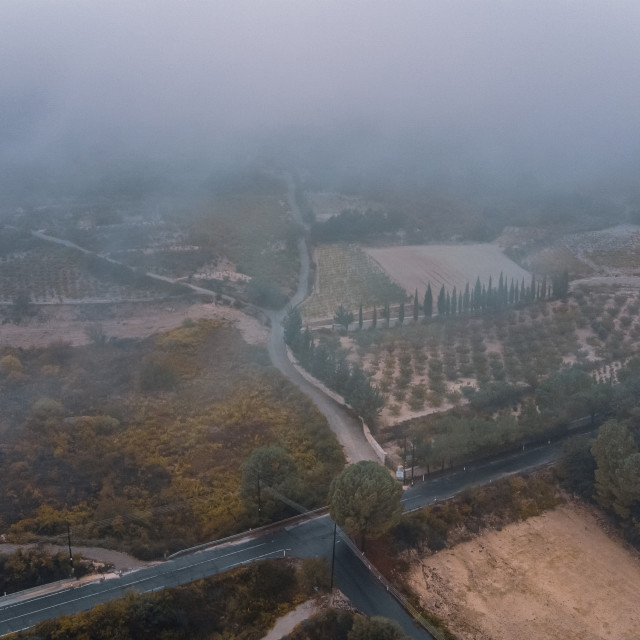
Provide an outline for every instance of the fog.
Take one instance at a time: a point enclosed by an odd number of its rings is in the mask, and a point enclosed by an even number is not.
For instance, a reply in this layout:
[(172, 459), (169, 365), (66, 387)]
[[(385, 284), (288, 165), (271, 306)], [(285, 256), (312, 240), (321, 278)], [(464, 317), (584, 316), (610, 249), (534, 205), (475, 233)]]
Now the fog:
[(82, 178), (105, 167), (154, 166), (206, 174), (221, 166), (257, 162), (328, 172), (394, 173), (456, 189), (470, 179), (485, 184), (572, 185), (632, 177), (640, 165), (640, 90), (638, 77), (640, 6), (636, 1), (425, 1), (235, 1), (8, 1), (0, 3), (0, 151), (5, 187), (19, 175)]

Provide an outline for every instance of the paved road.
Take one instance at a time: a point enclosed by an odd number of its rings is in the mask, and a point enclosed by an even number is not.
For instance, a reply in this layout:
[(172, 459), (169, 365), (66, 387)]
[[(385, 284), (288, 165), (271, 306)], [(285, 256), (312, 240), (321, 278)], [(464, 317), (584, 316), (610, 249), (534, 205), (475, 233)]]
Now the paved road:
[[(406, 512), (450, 498), (474, 486), (482, 486), (509, 475), (521, 473), (554, 463), (561, 457), (568, 436), (556, 441), (552, 441), (548, 444), (532, 447), (527, 447), (523, 450), (478, 463), (473, 463), (462, 468), (422, 481), (422, 476), (415, 476), (413, 486), (409, 486), (404, 492), (402, 501)], [(587, 432), (569, 434), (572, 436), (589, 438), (595, 435), (594, 431), (588, 430)], [(410, 471), (408, 471), (407, 482), (411, 482)]]
[[(363, 460), (378, 460), (375, 452), (364, 436), (360, 422), (346, 411), (342, 405), (326, 395), (300, 375), (287, 358), (281, 323), (286, 311), (270, 312), (271, 328), (268, 350), (272, 363), (304, 393), (311, 399), (325, 416), (332, 430), (343, 448), (348, 461), (353, 463)], [(298, 244), (301, 264), (297, 290), (290, 304), (296, 307), (307, 295), (309, 272), (309, 257), (305, 239), (300, 237)], [(285, 177), (288, 187), (288, 198), (295, 220), (306, 228), (294, 196), (295, 185), (291, 176), (287, 173)]]
[[(226, 544), (182, 557), (100, 583), (93, 583), (72, 591), (66, 590), (38, 597), (28, 596), (17, 603), (13, 598), (6, 607), (0, 598), (0, 635), (33, 625), (42, 620), (63, 614), (70, 614), (122, 596), (131, 588), (139, 592), (151, 591), (184, 583), (224, 571), (236, 566), (260, 559), (281, 557), (286, 554), (298, 557), (319, 556), (331, 558), (333, 523), (327, 515), (323, 515), (283, 529), (254, 534), (240, 541)], [(406, 512), (448, 498), (470, 487), (484, 485), (510, 474), (522, 472), (554, 462), (560, 457), (564, 443), (562, 440), (500, 457), (423, 481), (417, 479), (414, 485), (405, 491), (403, 499)], [(369, 616), (380, 615), (396, 620), (412, 638), (429, 638), (428, 634), (415, 626), (410, 617), (387, 592), (385, 588), (368, 570), (340, 538), (336, 550), (336, 573), (335, 584), (351, 599), (355, 606)], [(588, 438), (592, 433), (582, 435)]]
[[(331, 560), (333, 533), (333, 524), (328, 515), (322, 515), (302, 523), (178, 558), (104, 582), (95, 582), (72, 590), (68, 589), (3, 606), (0, 598), (0, 635), (32, 626), (43, 620), (64, 614), (72, 614), (125, 595), (128, 591), (147, 592), (181, 584), (219, 573), (256, 560), (294, 555), (298, 557), (321, 556)], [(336, 548), (335, 583), (361, 611), (370, 616), (381, 615), (396, 620), (410, 637), (422, 640), (431, 636), (415, 626), (411, 618), (387, 592), (385, 588), (342, 541), (342, 535), (340, 531)]]

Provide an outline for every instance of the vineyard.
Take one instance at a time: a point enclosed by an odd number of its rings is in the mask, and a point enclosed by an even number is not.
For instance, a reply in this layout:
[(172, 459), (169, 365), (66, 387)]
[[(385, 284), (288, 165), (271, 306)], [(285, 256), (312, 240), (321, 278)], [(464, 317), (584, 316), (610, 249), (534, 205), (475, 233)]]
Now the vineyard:
[(405, 293), (397, 284), (393, 283), (378, 264), (356, 245), (335, 244), (318, 246), (315, 251), (315, 260), (317, 267), (317, 281), (312, 295), (301, 307), (301, 312), (306, 320), (321, 318), (331, 318), (340, 304), (352, 309), (361, 304), (365, 307), (379, 306), (387, 302), (402, 302), (406, 297)]
[(468, 245), (433, 245), (374, 248), (366, 249), (367, 254), (376, 261), (391, 279), (412, 295), (416, 289), (423, 294), (428, 284), (437, 291), (443, 284), (448, 291), (456, 287), (459, 292), (469, 283), (472, 287), (478, 277), (483, 285), (487, 285), (491, 277), (496, 284), (501, 273), (508, 284), (512, 279), (517, 282), (523, 279), (529, 280), (531, 275), (507, 257), (496, 244), (470, 244)]

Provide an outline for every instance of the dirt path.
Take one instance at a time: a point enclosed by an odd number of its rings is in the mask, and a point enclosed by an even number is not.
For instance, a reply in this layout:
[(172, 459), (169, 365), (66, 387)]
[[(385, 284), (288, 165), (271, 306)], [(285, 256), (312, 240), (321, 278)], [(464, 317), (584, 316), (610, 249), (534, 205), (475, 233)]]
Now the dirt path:
[[(266, 343), (269, 331), (255, 319), (235, 309), (223, 305), (195, 303), (172, 300), (155, 302), (123, 303), (108, 303), (100, 306), (104, 314), (99, 321), (107, 338), (143, 338), (178, 327), (187, 319), (196, 320), (203, 318), (222, 319), (237, 327), (246, 341), (251, 344)], [(59, 304), (41, 306), (38, 316), (20, 324), (3, 324), (0, 333), (0, 346), (23, 347), (43, 347), (60, 340), (77, 346), (88, 343), (86, 329), (96, 321), (87, 318), (83, 311), (88, 305)]]
[(264, 636), (263, 640), (279, 640), (284, 636), (290, 633), (296, 625), (314, 615), (320, 610), (316, 600), (312, 599), (301, 604), (292, 611), (278, 619), (273, 628)]
[(410, 576), (411, 583), (419, 592), (426, 606), (444, 619), (454, 633), (465, 639), (481, 640), (559, 638), (567, 640), (628, 640), (640, 638), (640, 610), (638, 598), (640, 591), (640, 555), (605, 533), (594, 512), (583, 506), (567, 505), (521, 523), (510, 525), (501, 531), (491, 531), (470, 541), (418, 561)]
[[(124, 571), (142, 568), (149, 565), (149, 563), (144, 562), (124, 553), (99, 547), (92, 547), (74, 546), (72, 550), (76, 553), (82, 554), (84, 558), (101, 562), (112, 564), (116, 571)], [(34, 544), (24, 545), (0, 544), (0, 553), (5, 554), (10, 554), (20, 548), (24, 549), (33, 548), (41, 548), (48, 553), (55, 554), (61, 552), (68, 553), (68, 547), (63, 545), (58, 545), (46, 544), (41, 546)]]
[[(376, 454), (366, 439), (360, 422), (340, 404), (310, 383), (297, 371), (287, 356), (282, 323), (286, 310), (270, 312), (271, 330), (268, 343), (269, 355), (273, 365), (277, 368), (294, 384), (313, 401), (326, 418), (329, 425), (344, 450), (345, 455), (351, 464), (362, 460), (377, 460)], [(297, 290), (290, 302), (291, 306), (296, 306), (308, 295), (309, 257), (305, 239), (300, 237), (298, 244), (300, 259), (300, 270)], [(294, 184), (292, 176), (286, 173), (284, 177), (287, 183), (289, 203), (295, 220), (307, 229), (294, 197)]]

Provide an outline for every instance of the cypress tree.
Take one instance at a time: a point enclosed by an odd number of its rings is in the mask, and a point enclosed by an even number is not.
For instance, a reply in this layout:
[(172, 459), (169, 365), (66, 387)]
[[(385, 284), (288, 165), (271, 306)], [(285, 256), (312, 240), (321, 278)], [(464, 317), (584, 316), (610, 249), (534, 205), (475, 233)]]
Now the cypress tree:
[(530, 296), (530, 300), (531, 302), (535, 301), (536, 297), (536, 285), (535, 274), (532, 274), (532, 276), (530, 288), (529, 292)]
[(475, 310), (480, 310), (482, 307), (482, 288), (479, 277), (478, 275), (474, 289), (473, 303), (472, 308)]
[(454, 287), (451, 296), (451, 304), (450, 313), (454, 316), (457, 312), (457, 293), (455, 285)]
[(569, 275), (568, 270), (569, 269), (565, 268), (562, 274), (561, 283), (561, 295), (562, 299), (566, 299), (569, 291)]
[(424, 319), (425, 323), (431, 319), (433, 311), (433, 298), (430, 283), (429, 283), (426, 291), (423, 305)]
[(372, 323), (372, 327), (374, 330), (377, 326), (377, 308), (374, 304)]
[(358, 317), (358, 321), (359, 329), (362, 330), (363, 326), (363, 309), (362, 304), (360, 304), (359, 309)]
[(468, 313), (470, 309), (470, 302), (471, 304), (470, 295), (470, 291), (469, 282), (467, 282), (465, 288), (462, 305), (462, 309), (464, 313)]
[(418, 295), (417, 288), (415, 291), (413, 303), (413, 316), (414, 324), (418, 322), (419, 308)]
[(445, 314), (446, 297), (444, 285), (443, 284), (438, 295), (437, 303), (437, 307), (438, 315), (441, 316)]
[(399, 318), (398, 316), (399, 323), (402, 327), (404, 321), (405, 309), (405, 305), (404, 301), (400, 303), (399, 312)]

